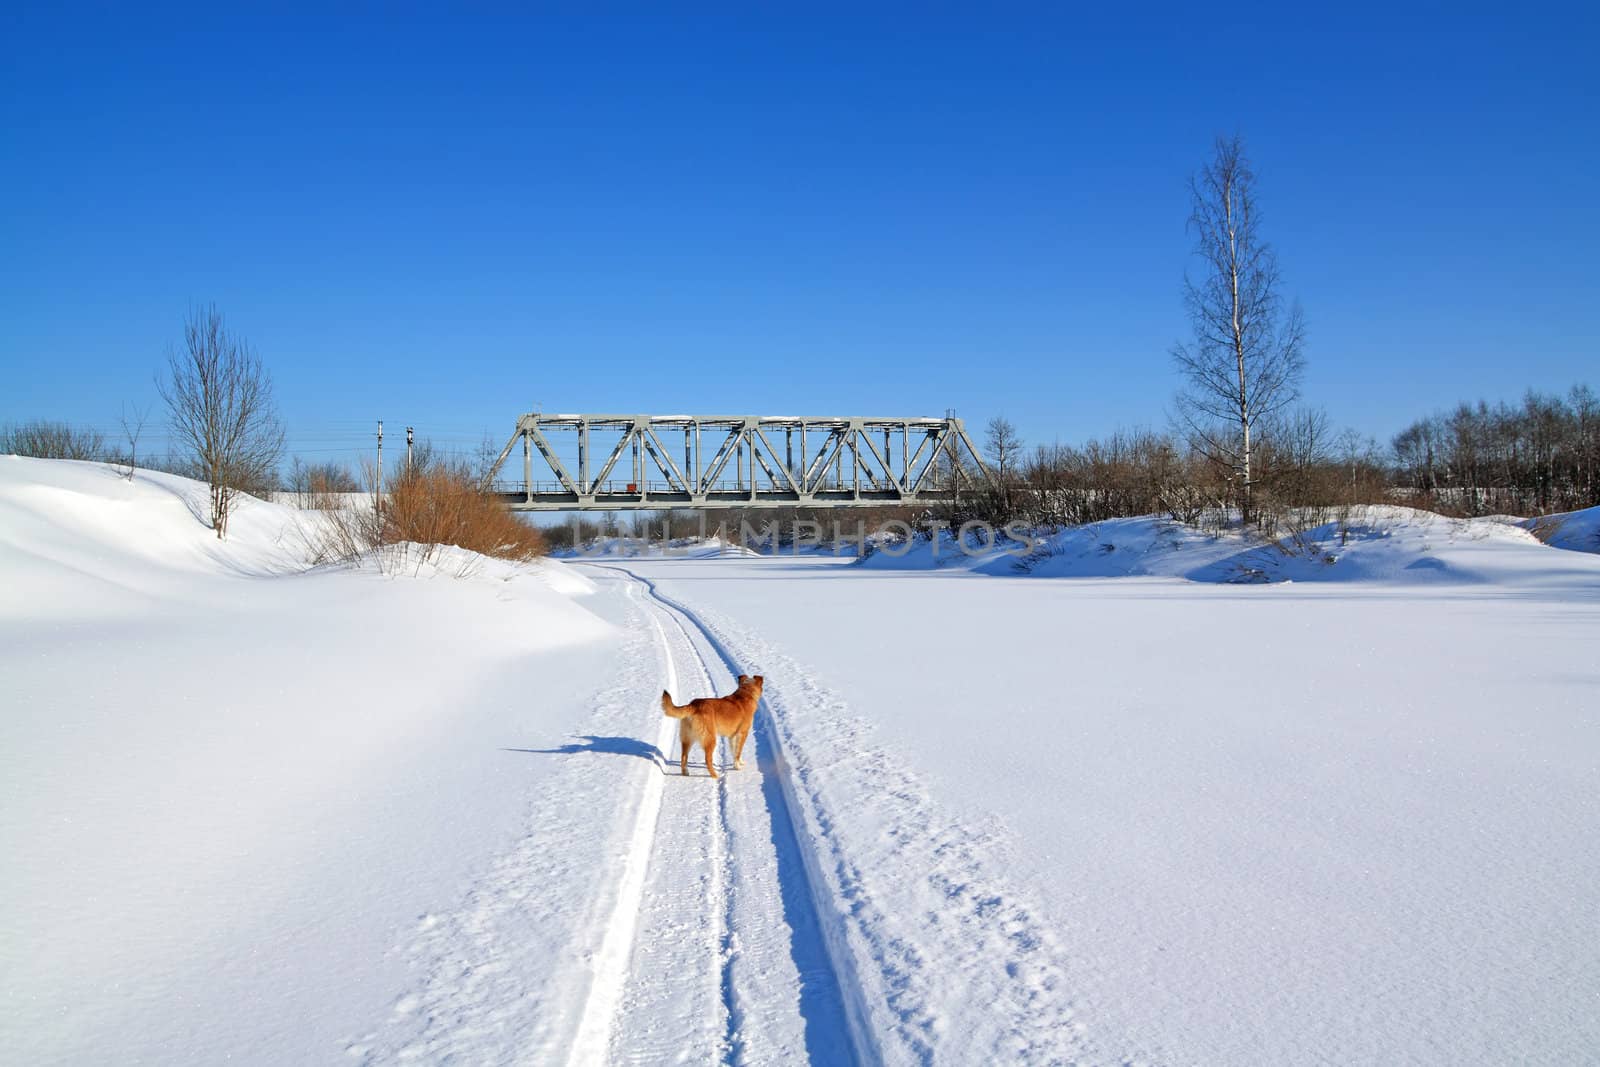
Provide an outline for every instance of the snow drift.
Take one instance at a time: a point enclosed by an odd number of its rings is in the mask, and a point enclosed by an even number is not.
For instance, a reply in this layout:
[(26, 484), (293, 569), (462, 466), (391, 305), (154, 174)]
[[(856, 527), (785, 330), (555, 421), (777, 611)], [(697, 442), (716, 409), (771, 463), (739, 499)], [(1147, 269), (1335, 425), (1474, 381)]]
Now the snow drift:
[(1045, 538), (1026, 554), (1015, 543), (968, 554), (946, 534), (936, 543), (924, 538), (890, 552), (876, 551), (859, 565), (872, 570), (941, 569), (995, 575), (1065, 578), (1161, 577), (1213, 583), (1374, 581), (1388, 583), (1489, 582), (1593, 583), (1596, 571), (1593, 561), (1550, 551), (1550, 546), (1600, 551), (1600, 509), (1525, 521), (1504, 518), (1454, 519), (1404, 507), (1376, 506), (1360, 508), (1346, 520), (1313, 527), (1299, 536), (1268, 543), (1230, 531), (1214, 537), (1189, 526), (1151, 516), (1110, 520), (1066, 529)]
[(6, 927), (0, 942), (0, 1047), (19, 1062), (217, 1062), (226, 1058), (324, 1063), (353, 1018), (380, 1014), (405, 962), (387, 955), (396, 929), (414, 919), (417, 900), (451, 899), (465, 875), (513, 833), (524, 814), (527, 782), (497, 751), (551, 718), (565, 728), (615, 645), (614, 628), (583, 606), (589, 580), (554, 561), (521, 567), (482, 558), (471, 579), (453, 580), (448, 554), (400, 579), (348, 568), (304, 569), (302, 532), (319, 517), (244, 497), (222, 542), (200, 521), (204, 485), (142, 470), (129, 482), (104, 465), (0, 456), (0, 873)]

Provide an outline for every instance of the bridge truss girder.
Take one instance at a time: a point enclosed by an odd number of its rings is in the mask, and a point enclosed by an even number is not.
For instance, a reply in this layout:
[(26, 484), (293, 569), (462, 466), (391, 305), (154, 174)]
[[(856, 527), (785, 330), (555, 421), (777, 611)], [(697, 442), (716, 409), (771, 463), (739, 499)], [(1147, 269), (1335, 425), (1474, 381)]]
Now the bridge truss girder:
[[(835, 508), (924, 505), (995, 484), (959, 418), (823, 418), (738, 416), (549, 414), (523, 414), (487, 476), (494, 490), (514, 511), (659, 510), (674, 508)], [(621, 435), (596, 469), (590, 443), (593, 432)], [(524, 473), (520, 482), (500, 480), (500, 472), (521, 440)], [(568, 465), (572, 450), (558, 448), (554, 438), (576, 435), (576, 464)], [(535, 452), (550, 479), (535, 480)], [(949, 456), (945, 478), (937, 478), (940, 456)], [(682, 438), (682, 466), (675, 456), (679, 434)]]

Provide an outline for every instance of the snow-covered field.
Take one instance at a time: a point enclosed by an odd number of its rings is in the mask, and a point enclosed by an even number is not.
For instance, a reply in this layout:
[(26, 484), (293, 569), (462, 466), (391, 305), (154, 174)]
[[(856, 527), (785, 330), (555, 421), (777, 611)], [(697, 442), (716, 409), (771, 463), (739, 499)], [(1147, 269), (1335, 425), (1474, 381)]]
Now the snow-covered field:
[[(128, 483), (96, 465), (0, 459), (0, 1060), (21, 1063), (605, 1063), (1581, 1063), (1600, 1053), (1600, 555), (1545, 545), (1511, 522), (1456, 523), (1386, 508), (1285, 554), (1136, 519), (1063, 533), (1022, 563), (916, 548), (906, 557), (625, 556), (515, 568), (486, 563), (470, 576), (301, 568), (296, 528), (319, 518), (251, 500), (222, 546), (190, 514), (193, 484), (153, 474)], [(673, 735), (655, 697), (704, 695), (743, 671), (767, 676), (752, 765), (715, 781), (677, 776)], [(1559, 534), (1583, 549), (1596, 516), (1581, 512)]]

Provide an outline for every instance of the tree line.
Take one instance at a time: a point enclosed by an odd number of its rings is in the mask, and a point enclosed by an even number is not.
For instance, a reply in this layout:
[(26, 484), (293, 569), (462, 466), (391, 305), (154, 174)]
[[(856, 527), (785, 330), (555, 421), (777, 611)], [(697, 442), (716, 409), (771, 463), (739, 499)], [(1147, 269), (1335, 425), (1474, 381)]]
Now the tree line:
[(1500, 512), (1526, 514), (1567, 511), (1600, 504), (1600, 398), (1586, 385), (1577, 385), (1564, 396), (1527, 392), (1520, 404), (1461, 404), (1451, 411), (1418, 419), (1394, 437), (1393, 451), (1397, 482), (1429, 507), (1443, 506), (1469, 514)]
[[(1560, 396), (1529, 391), (1520, 403), (1462, 403), (1450, 411), (1418, 418), (1383, 446), (1350, 430), (1335, 432), (1324, 411), (1301, 408), (1256, 425), (1252, 447), (1252, 524), (1270, 535), (1296, 525), (1319, 524), (1334, 509), (1367, 504), (1401, 504), (1454, 516), (1505, 514), (1528, 516), (1600, 506), (1600, 397), (1582, 383)], [(1039, 526), (1074, 525), (1133, 515), (1162, 514), (1186, 523), (1225, 524), (1238, 518), (1244, 490), (1232, 464), (1222, 464), (1176, 429), (1120, 431), (1076, 445), (1050, 444), (1027, 448), (1009, 421), (999, 417), (988, 423), (983, 452), (996, 487), (970, 496), (955, 518), (1019, 518)]]

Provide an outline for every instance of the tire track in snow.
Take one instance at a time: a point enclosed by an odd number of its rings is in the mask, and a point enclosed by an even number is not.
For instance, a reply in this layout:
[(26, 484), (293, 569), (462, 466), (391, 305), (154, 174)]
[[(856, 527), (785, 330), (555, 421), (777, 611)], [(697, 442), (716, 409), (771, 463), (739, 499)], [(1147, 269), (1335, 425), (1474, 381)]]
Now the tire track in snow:
[[(693, 621), (720, 658), (760, 664), (768, 682), (756, 730), (782, 761), (788, 813), (808, 869), (816, 914), (843, 990), (860, 1059), (891, 1062), (1151, 1063), (1162, 1059), (1143, 1050), (1105, 1050), (1086, 1034), (1068, 974), (1092, 984), (1092, 975), (1070, 965), (1052, 926), (983, 856), (997, 844), (992, 834), (947, 817), (917, 780), (872, 743), (862, 722), (806, 669), (759, 637), (710, 612), (693, 611), (650, 585), (653, 596)], [(871, 804), (877, 829), (864, 834), (836, 815), (845, 807)], [(794, 741), (793, 722), (804, 722), (817, 753), (801, 748)]]
[[(601, 948), (596, 956), (589, 991), (566, 1062), (572, 1066), (607, 1063), (628, 976), (645, 910), (647, 879), (663, 842), (676, 844), (680, 838), (706, 840), (705, 827), (696, 823), (693, 812), (678, 810), (675, 817), (663, 816), (663, 776), (652, 776), (646, 781), (620, 876), (615, 908), (606, 926)], [(691, 1020), (702, 1015), (706, 1007), (695, 1000), (695, 984), (680, 965), (672, 987), (659, 990), (669, 999), (657, 1009), (670, 1005)], [(668, 688), (678, 690), (680, 682), (667, 637), (656, 612), (646, 606), (645, 613), (657, 637)], [(670, 751), (668, 740), (676, 731), (676, 723), (663, 717), (657, 732), (656, 747), (664, 753)], [(679, 908), (691, 903), (680, 890), (664, 901), (665, 887), (651, 886), (656, 903)], [(636, 596), (636, 585), (624, 586), (626, 596)], [(660, 930), (645, 929), (653, 941), (660, 936)], [(714, 886), (703, 886), (706, 892), (714, 891)]]
[[(643, 895), (627, 991), (617, 1005), (611, 1052), (612, 1062), (704, 1062), (709, 1058), (730, 1063), (814, 1062), (821, 1063), (876, 1062), (876, 1053), (864, 1047), (845, 1007), (849, 997), (840, 983), (782, 780), (786, 770), (764, 712), (758, 713), (746, 756), (757, 772), (735, 771), (719, 758), (720, 783), (671, 774), (652, 847), (651, 873)], [(699, 674), (705, 690), (675, 690), (677, 700), (728, 689), (739, 669), (689, 613), (658, 596), (652, 583), (619, 567), (590, 565), (619, 575), (648, 593), (665, 624), (652, 619), (670, 663), (669, 680)], [(715, 930), (717, 1004), (708, 1011), (704, 998), (705, 930)], [(706, 1028), (683, 1022), (709, 1016), (721, 1022), (717, 1049), (708, 1057)], [(677, 754), (677, 722), (665, 718), (663, 752)], [(684, 812), (701, 814), (687, 833), (681, 828)]]

